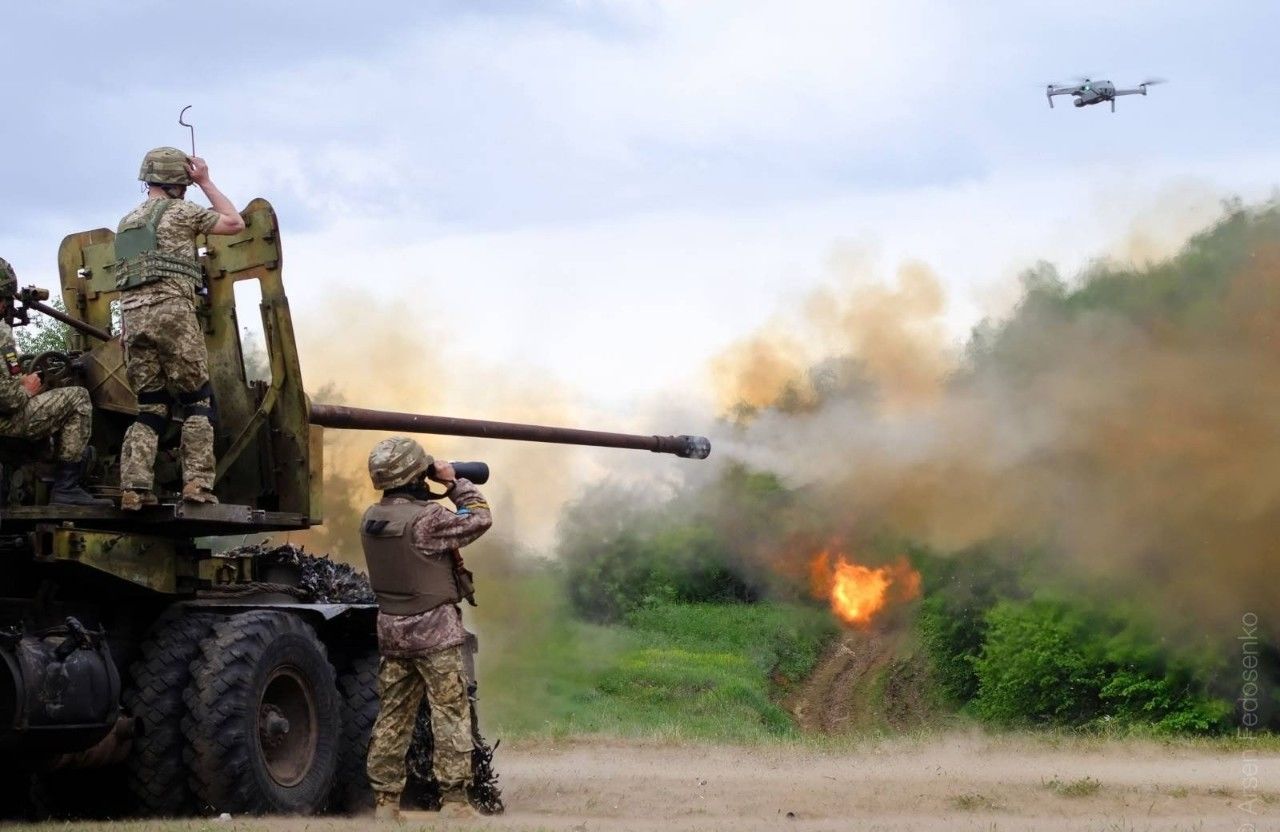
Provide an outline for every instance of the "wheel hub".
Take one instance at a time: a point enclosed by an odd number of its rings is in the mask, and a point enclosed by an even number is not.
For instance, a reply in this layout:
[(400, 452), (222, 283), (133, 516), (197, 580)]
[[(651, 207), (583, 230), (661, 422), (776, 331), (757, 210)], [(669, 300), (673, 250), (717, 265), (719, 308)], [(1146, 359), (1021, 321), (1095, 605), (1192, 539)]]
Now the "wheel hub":
[(290, 729), (290, 723), (283, 715), (278, 707), (269, 704), (262, 706), (259, 717), (260, 735), (264, 748), (274, 748), (278, 746), (285, 740)]
[(306, 777), (314, 760), (318, 738), (316, 706), (312, 692), (307, 682), (295, 668), (285, 666), (275, 669), (267, 681), (258, 709), (258, 739), (266, 769), (273, 780), (285, 788), (297, 785)]

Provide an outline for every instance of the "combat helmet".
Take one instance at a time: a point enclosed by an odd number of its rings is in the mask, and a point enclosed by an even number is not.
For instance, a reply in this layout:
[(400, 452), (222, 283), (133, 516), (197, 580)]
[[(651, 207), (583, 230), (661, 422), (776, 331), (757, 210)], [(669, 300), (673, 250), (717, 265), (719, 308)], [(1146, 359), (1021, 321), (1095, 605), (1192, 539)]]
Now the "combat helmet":
[(17, 291), (18, 287), (18, 281), (15, 271), (9, 262), (0, 257), (0, 300), (4, 300), (12, 298)]
[(144, 156), (138, 178), (147, 184), (189, 186), (192, 182), (187, 167), (189, 156), (179, 149), (171, 147), (159, 147), (150, 151)]
[(403, 436), (394, 436), (377, 443), (370, 453), (368, 461), (369, 472), (374, 488), (383, 491), (409, 484), (422, 477), (435, 460), (418, 442), (411, 438)]

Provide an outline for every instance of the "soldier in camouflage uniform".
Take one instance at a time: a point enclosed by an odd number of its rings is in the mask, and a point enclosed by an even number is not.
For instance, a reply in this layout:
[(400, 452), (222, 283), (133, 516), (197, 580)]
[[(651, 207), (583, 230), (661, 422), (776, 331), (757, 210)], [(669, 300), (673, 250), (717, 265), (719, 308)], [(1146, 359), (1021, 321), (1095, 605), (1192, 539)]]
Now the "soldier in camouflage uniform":
[(12, 330), (4, 314), (18, 286), (16, 274), (8, 262), (0, 258), (0, 354), (3, 358), (5, 371), (0, 373), (0, 436), (37, 440), (54, 437), (58, 465), (50, 496), (50, 504), (73, 505), (111, 505), (109, 500), (95, 498), (83, 489), (80, 483), (88, 453), (87, 448), (92, 428), (92, 404), (87, 390), (82, 387), (65, 387), (44, 391), (42, 380), (35, 374), (24, 374), (18, 362), (18, 352)]
[[(381, 709), (372, 731), (366, 771), (376, 796), (376, 816), (398, 819), (400, 798), (406, 782), (406, 757), (422, 697), (426, 694), (430, 707), (433, 738), (433, 772), (442, 789), (442, 814), (457, 817), (478, 817), (465, 792), (472, 780), (472, 728), (463, 653), (466, 636), (458, 603), (465, 598), (472, 603), (471, 573), (464, 568), (458, 549), (478, 539), (492, 524), (488, 503), (469, 480), (457, 478), (450, 463), (436, 462), (413, 439), (399, 436), (379, 442), (370, 453), (369, 468), (374, 487), (384, 492), (382, 500), (366, 511), (361, 522), (362, 541), (371, 582), (379, 604), (377, 632), (381, 660), (379, 682)], [(446, 493), (457, 509), (453, 512), (429, 497), (425, 477), (447, 486)]]
[[(245, 229), (244, 221), (229, 200), (212, 184), (205, 161), (164, 146), (147, 153), (138, 178), (148, 186), (147, 200), (122, 219), (116, 240), (116, 275), (121, 301), (127, 376), (139, 402), (139, 416), (126, 432), (121, 453), (121, 509), (132, 510), (157, 502), (152, 489), (158, 438), (167, 423), (174, 396), (183, 409), (181, 444), (184, 501), (217, 503), (212, 491), (215, 477), (213, 411), (204, 335), (196, 314), (196, 292), (201, 276), (196, 247), (197, 235), (234, 235)], [(194, 182), (201, 188), (213, 208), (208, 210), (184, 199), (187, 186)]]

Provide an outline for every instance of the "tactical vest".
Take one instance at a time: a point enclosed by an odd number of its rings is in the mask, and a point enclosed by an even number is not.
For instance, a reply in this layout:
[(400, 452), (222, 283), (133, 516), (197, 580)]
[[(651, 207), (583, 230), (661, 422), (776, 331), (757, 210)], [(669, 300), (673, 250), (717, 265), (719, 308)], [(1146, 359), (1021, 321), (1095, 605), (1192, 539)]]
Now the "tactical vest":
[(391, 615), (410, 615), (419, 614), (446, 604), (456, 603), (471, 596), (470, 577), (459, 566), (453, 553), (426, 554), (417, 549), (412, 543), (412, 526), (429, 504), (415, 501), (399, 502), (384, 502), (367, 508), (361, 522), (361, 537), (371, 584), (381, 610)]
[(164, 214), (176, 200), (158, 199), (146, 214), (121, 226), (114, 241), (116, 258), (115, 269), (117, 289), (127, 290), (153, 283), (165, 278), (176, 277), (189, 279), (198, 283), (201, 278), (201, 271), (197, 262), (189, 256), (161, 251), (158, 244), (158, 227)]

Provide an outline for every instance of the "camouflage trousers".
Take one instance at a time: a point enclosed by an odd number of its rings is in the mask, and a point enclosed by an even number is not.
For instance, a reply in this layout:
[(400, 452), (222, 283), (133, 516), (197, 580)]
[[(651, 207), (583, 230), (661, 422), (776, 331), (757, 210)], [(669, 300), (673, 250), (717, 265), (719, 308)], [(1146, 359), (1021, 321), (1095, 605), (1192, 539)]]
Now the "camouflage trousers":
[[(193, 398), (208, 384), (207, 350), (198, 319), (190, 303), (179, 297), (149, 305), (123, 310), (123, 321), (126, 371), (131, 386), (140, 399), (139, 411), (162, 420), (169, 418), (169, 404), (154, 401), (167, 399), (166, 390), (172, 386), (187, 409), (209, 412), (211, 403), (209, 397)], [(207, 414), (188, 414), (182, 425), (181, 452), (184, 481), (212, 489), (215, 475), (213, 427)], [(121, 450), (121, 487), (127, 489), (152, 489), (158, 437), (156, 429), (142, 421), (134, 421), (126, 431)]]
[(29, 399), (20, 410), (0, 416), (0, 436), (37, 440), (51, 436), (55, 437), (56, 457), (59, 462), (79, 462), (90, 437), (92, 422), (92, 404), (87, 390), (82, 387), (67, 387), (49, 390)]
[(424, 693), (430, 705), (433, 740), (433, 774), (443, 791), (469, 786), (472, 780), (472, 737), (470, 707), (466, 686), (462, 646), (437, 651), (418, 658), (382, 657), (379, 677), (380, 711), (373, 728), (368, 754), (367, 771), (371, 787), (378, 793), (401, 793), (406, 785), (406, 757), (412, 738), (416, 718)]

